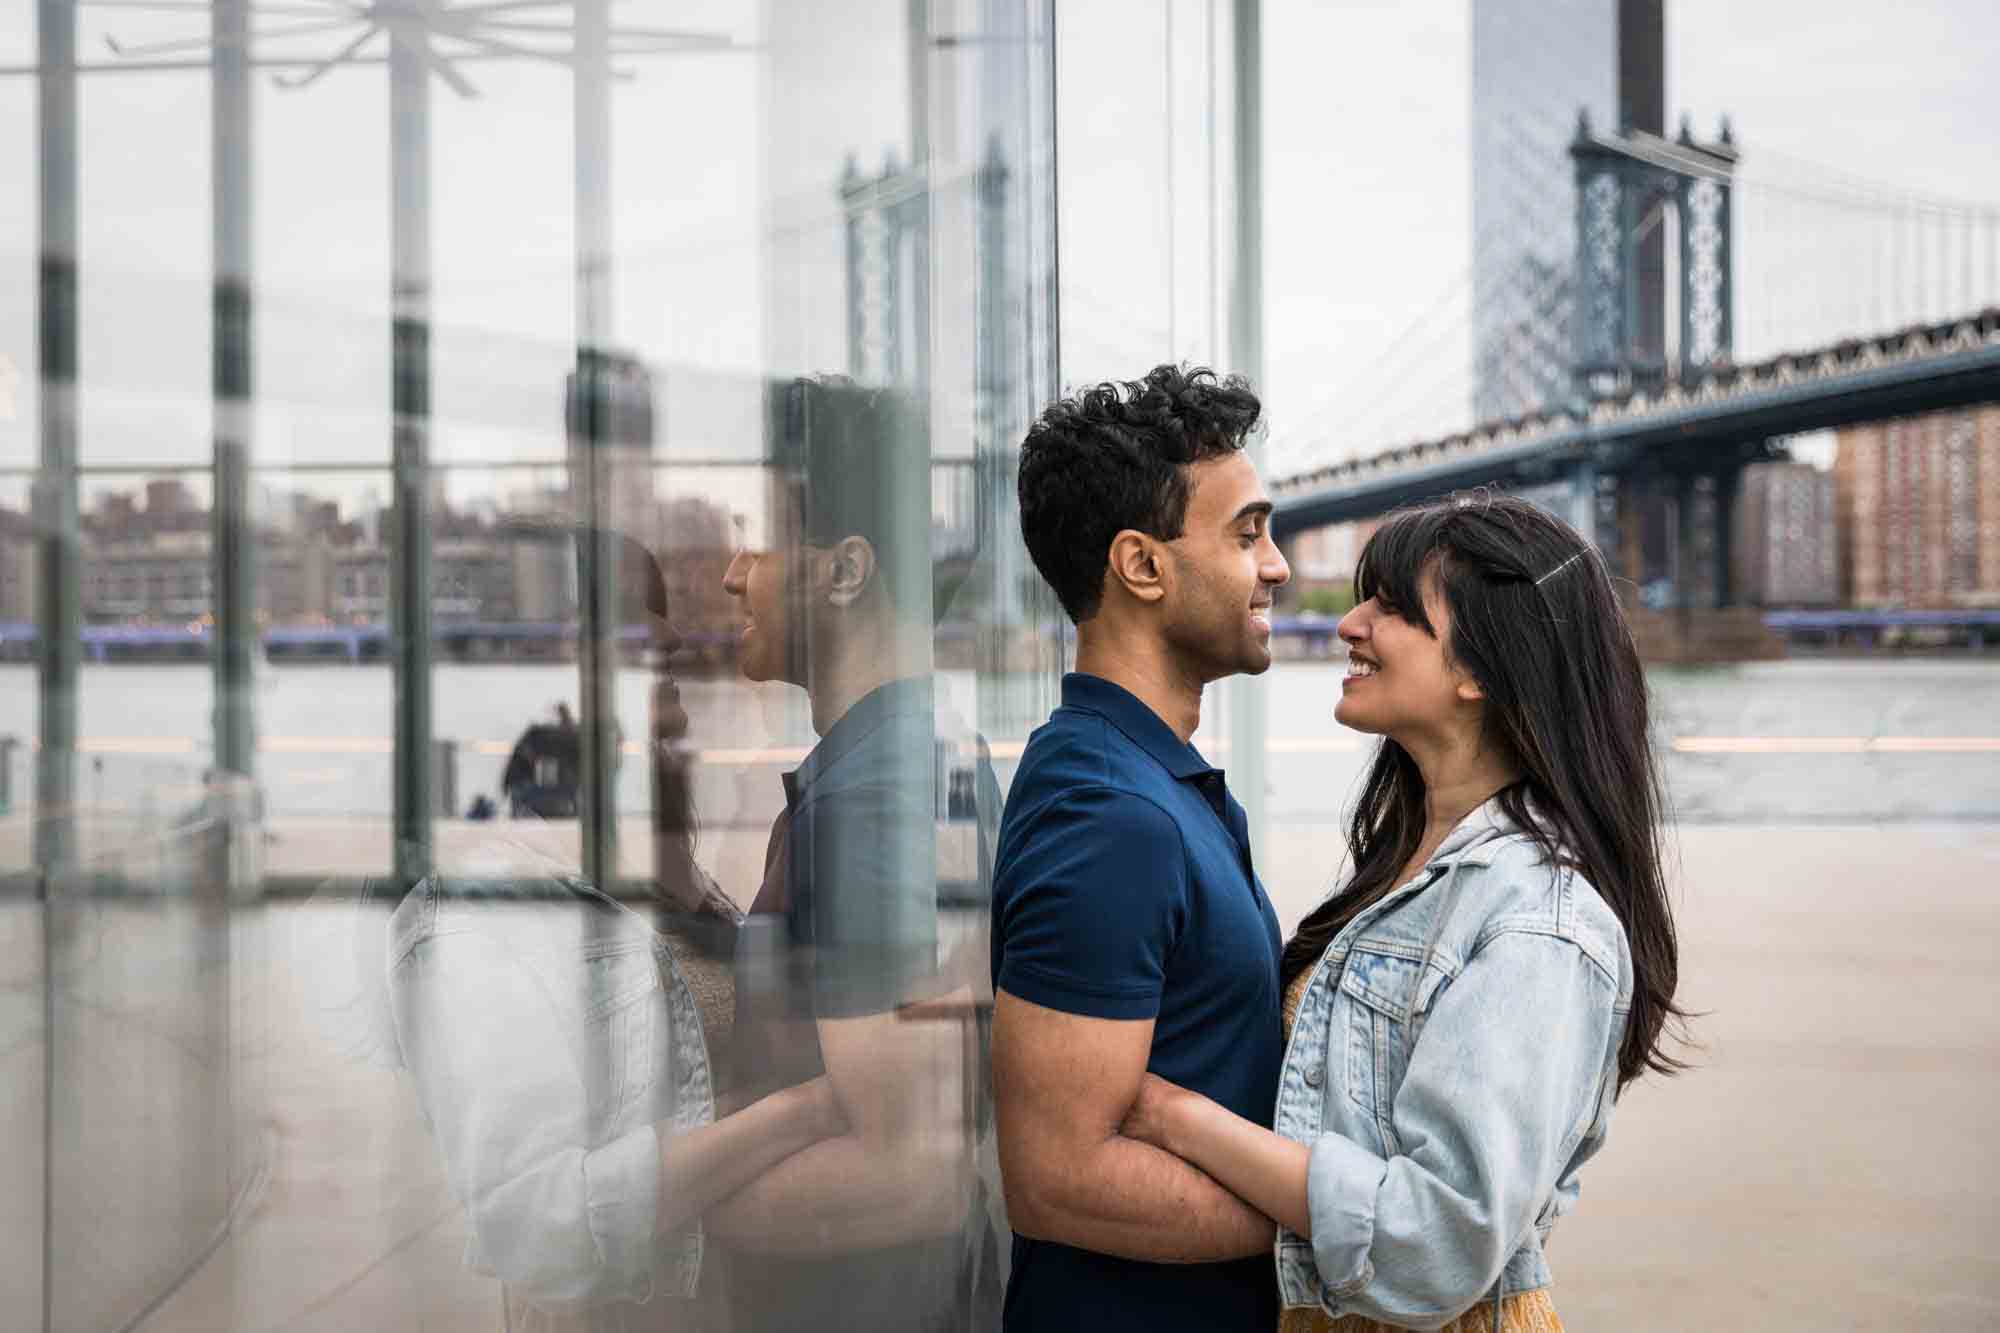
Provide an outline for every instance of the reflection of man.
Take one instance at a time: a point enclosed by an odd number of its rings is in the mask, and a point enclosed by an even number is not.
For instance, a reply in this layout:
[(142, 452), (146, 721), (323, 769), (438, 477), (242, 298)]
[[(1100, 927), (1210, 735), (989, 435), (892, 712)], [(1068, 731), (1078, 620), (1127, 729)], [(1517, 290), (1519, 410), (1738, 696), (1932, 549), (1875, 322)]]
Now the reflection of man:
[(739, 661), (751, 681), (785, 681), (807, 689), (818, 744), (785, 780), (786, 807), (770, 834), (765, 877), (739, 939), (734, 1096), (759, 1097), (825, 1073), (848, 1129), (788, 1158), (708, 1215), (711, 1232), (731, 1247), (731, 1310), (741, 1329), (935, 1329), (965, 1318), (961, 1233), (971, 1209), (971, 1172), (964, 1112), (965, 1038), (957, 1024), (899, 1020), (899, 1005), (941, 998), (953, 985), (938, 970), (936, 729), (931, 665), (928, 456), (922, 420), (907, 399), (841, 382), (797, 382), (781, 395), (773, 543), (733, 559), (723, 584), (747, 614)]
[[(429, 876), (404, 896), (388, 925), (387, 1044), (405, 1067), (467, 1222), (466, 1264), (502, 1279), (507, 1327), (520, 1333), (655, 1333), (720, 1326), (720, 1281), (711, 1279), (701, 1215), (790, 1155), (845, 1126), (826, 1079), (804, 1081), (740, 1103), (728, 1118), (715, 1120), (712, 1051), (730, 1016), (728, 946), (737, 912), (692, 859), (693, 814), (685, 755), (676, 746), (689, 724), (667, 661), (678, 646), (659, 565), (643, 545), (620, 534), (583, 530), (577, 545), (610, 559), (620, 602), (613, 623), (645, 629), (653, 667), (648, 731), (653, 759), (655, 898), (644, 915), (508, 839), (489, 839), (454, 874)], [(578, 721), (565, 715), (556, 724), (575, 736)]]
[(1261, 409), (1243, 384), (1162, 365), (1137, 384), (1096, 388), (1047, 408), (1024, 442), (1019, 481), (1023, 531), (1030, 553), (1078, 628), (1076, 672), (1064, 679), (1062, 705), (1029, 742), (1007, 800), (993, 888), (993, 1071), (1001, 1164), (1015, 1249), (1005, 1315), (1009, 1329), (1252, 1329), (1276, 1326), (1272, 1223), (1184, 1161), (1118, 1133), (1147, 1070), (1200, 1090), (1247, 1118), (1270, 1124), (1281, 1057), (1278, 923), (1252, 867), (1244, 817), (1217, 771), (1190, 745), (1207, 682), (1269, 667), (1270, 599), (1289, 571), (1267, 533), (1270, 503), (1241, 448)]

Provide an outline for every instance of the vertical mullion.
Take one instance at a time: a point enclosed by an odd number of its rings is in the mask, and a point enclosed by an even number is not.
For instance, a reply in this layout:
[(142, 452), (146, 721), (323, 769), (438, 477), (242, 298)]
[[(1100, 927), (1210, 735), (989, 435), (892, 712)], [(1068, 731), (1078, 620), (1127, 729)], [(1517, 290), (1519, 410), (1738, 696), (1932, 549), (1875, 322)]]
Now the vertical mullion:
[(40, 455), (34, 493), (38, 637), (38, 751), (32, 848), (41, 892), (43, 1014), (42, 1155), (40, 1328), (49, 1330), (53, 1324), (54, 1110), (58, 1058), (54, 978), (57, 963), (49, 907), (57, 875), (77, 854), (74, 807), (80, 631), (76, 404), (78, 211), (76, 21), (74, 0), (40, 0), (37, 13), (38, 79), (38, 346)]
[(214, 765), (220, 772), (254, 777), (255, 743), (252, 680), (255, 662), (254, 536), (248, 512), (248, 467), (252, 444), (251, 121), (248, 0), (217, 0), (212, 13), (211, 146), (213, 253), (213, 373), (214, 417), (211, 570), (214, 622)]
[(35, 484), (39, 718), (33, 859), (44, 872), (67, 863), (76, 856), (75, 768), (81, 621), (78, 570), (77, 378), (78, 358), (78, 210), (76, 20), (74, 0), (40, 0), (38, 11), (39, 269), (38, 335), (40, 456)]
[(390, 596), (391, 654), (395, 697), (393, 831), (397, 881), (404, 885), (429, 872), (431, 859), (431, 647), (428, 508), (430, 489), (428, 446), (430, 403), (430, 89), (424, 49), (429, 37), (419, 20), (392, 24), (389, 62), (391, 114), (393, 493)]
[[(1233, 62), (1233, 195), (1235, 251), (1230, 296), (1230, 369), (1248, 378), (1261, 394), (1265, 391), (1263, 337), (1261, 0), (1234, 0)], [(1231, 680), (1229, 696), (1230, 751), (1227, 765), (1231, 789), (1245, 813), (1250, 848), (1260, 845), (1266, 824), (1266, 777), (1267, 697), (1265, 681), (1244, 674)], [(1262, 435), (1245, 444), (1252, 462), (1261, 469), (1265, 459)]]
[(577, 350), (573, 414), (575, 506), (589, 539), (580, 545), (578, 592), (580, 755), (583, 773), (578, 808), (583, 873), (586, 881), (613, 893), (617, 878), (616, 776), (619, 735), (615, 722), (617, 645), (616, 538), (605, 530), (616, 477), (609, 475), (607, 453), (613, 434), (610, 408), (614, 371), (608, 356), (612, 319), (611, 273), (609, 0), (577, 0), (574, 13), (573, 113), (577, 282), (576, 301)]

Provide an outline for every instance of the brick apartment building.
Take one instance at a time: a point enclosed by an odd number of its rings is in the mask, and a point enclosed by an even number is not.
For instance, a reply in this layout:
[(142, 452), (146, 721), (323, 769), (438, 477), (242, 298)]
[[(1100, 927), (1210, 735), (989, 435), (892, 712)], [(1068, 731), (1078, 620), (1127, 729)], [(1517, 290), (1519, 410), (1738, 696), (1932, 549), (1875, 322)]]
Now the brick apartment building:
[(1808, 464), (1794, 461), (1755, 464), (1744, 469), (1734, 508), (1731, 546), (1733, 587), (1737, 601), (1760, 607), (1823, 607), (1838, 604), (1842, 595), (1841, 531), (1837, 521), (1837, 486), (1833, 476)]
[(2000, 405), (1991, 404), (1839, 430), (1834, 475), (1839, 526), (1846, 552), (1841, 591), (1846, 603), (1861, 608), (1893, 607), (1946, 609), (2000, 606)]

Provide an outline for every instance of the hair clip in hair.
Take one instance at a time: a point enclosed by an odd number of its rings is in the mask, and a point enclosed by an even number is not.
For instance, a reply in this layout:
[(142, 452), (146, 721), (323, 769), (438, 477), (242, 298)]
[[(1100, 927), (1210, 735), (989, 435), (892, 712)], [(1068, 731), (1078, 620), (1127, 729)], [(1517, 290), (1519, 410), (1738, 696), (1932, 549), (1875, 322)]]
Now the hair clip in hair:
[(1579, 551), (1534, 581), (1537, 588), (1583, 558), (1587, 554), (1587, 550), (1579, 550)]

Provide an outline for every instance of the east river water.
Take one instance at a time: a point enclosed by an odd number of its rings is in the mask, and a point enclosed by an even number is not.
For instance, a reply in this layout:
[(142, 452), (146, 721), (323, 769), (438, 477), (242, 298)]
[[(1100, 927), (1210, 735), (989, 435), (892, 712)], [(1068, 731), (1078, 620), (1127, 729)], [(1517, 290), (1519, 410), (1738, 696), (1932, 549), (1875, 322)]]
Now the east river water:
[[(1674, 815), (1679, 821), (1764, 823), (2000, 819), (2000, 660), (1887, 658), (1807, 659), (1702, 669), (1659, 669), (1651, 674), (1657, 737)], [(272, 816), (388, 814), (390, 796), (391, 673), (385, 666), (283, 664), (259, 668), (255, 697), (266, 808)], [(80, 803), (130, 811), (165, 802), (205, 770), (212, 683), (202, 665), (86, 665), (79, 692)], [(798, 691), (694, 678), (679, 685), (691, 721), (686, 743), (700, 759), (697, 798), (701, 819), (711, 827), (767, 823), (777, 801), (777, 777), (813, 741)], [(1268, 808), (1274, 823), (1341, 820), (1373, 744), (1332, 719), (1344, 668), (1340, 662), (1284, 662), (1269, 675)], [(507, 751), (524, 726), (577, 699), (574, 665), (441, 665), (434, 670), (434, 734), (456, 742), (458, 809), (480, 794), (495, 795)], [(29, 739), (36, 733), (36, 688), (31, 667), (0, 667), (0, 735)], [(649, 675), (628, 669), (617, 676), (619, 719), (628, 741), (644, 735)], [(1212, 689), (1199, 744), (1227, 769), (1226, 691)], [(644, 765), (629, 756), (621, 767), (619, 808), (639, 812), (649, 800)], [(11, 754), (13, 812), (29, 801), (33, 765), (26, 743)], [(974, 711), (971, 674), (947, 672), (940, 679), (967, 717)], [(1004, 774), (1009, 737), (995, 735)]]

